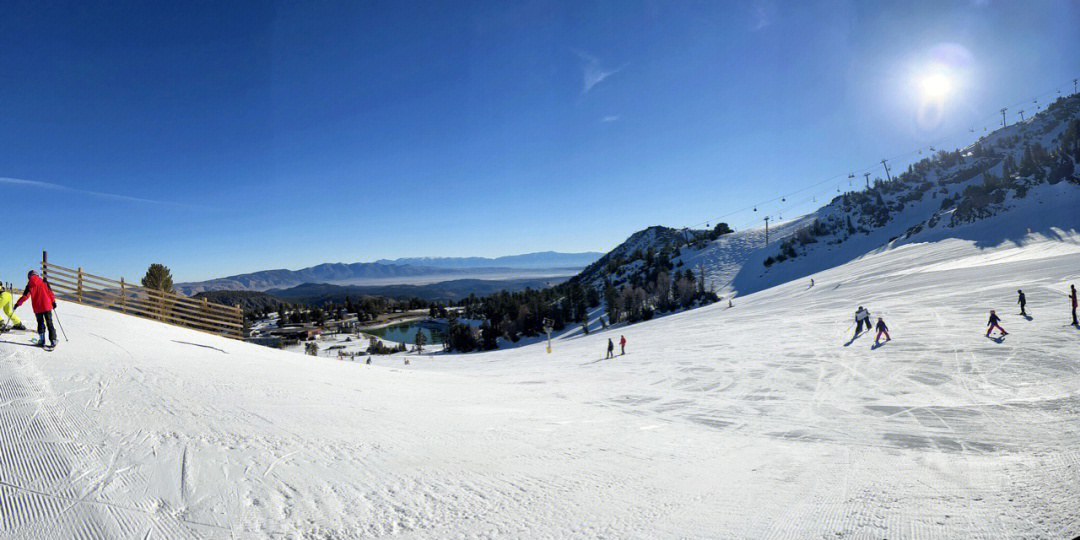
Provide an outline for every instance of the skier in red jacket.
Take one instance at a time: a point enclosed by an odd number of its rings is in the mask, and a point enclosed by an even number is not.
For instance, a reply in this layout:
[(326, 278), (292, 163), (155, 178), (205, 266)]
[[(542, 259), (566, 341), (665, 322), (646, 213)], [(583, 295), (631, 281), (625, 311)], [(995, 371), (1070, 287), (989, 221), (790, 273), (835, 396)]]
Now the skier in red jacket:
[(55, 298), (49, 286), (31, 269), (27, 274), (28, 282), (22, 295), (15, 304), (16, 308), (23, 304), (28, 297), (30, 297), (33, 310), (36, 316), (39, 339), (38, 346), (45, 348), (45, 331), (47, 327), (51, 349), (56, 346), (57, 342), (56, 332), (53, 323), (53, 310), (56, 306)]
[(620, 341), (621, 355), (625, 355), (625, 347), (627, 342), (625, 337), (621, 335), (620, 337)]

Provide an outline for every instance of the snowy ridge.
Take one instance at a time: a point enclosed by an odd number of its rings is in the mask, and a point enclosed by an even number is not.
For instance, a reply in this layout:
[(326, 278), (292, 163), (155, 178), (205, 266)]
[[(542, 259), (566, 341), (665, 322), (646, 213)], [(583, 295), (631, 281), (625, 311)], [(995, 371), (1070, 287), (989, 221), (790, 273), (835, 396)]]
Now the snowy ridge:
[[(723, 303), (558, 342), (550, 355), (541, 344), (475, 355), (414, 356), (406, 369), (400, 357), (376, 358), (373, 366), (281, 352), (64, 302), (58, 312), (71, 339), (51, 354), (27, 347), (22, 333), (0, 336), (0, 517), (6, 534), (18, 537), (248, 537), (283, 536), (536, 537), (1070, 537), (1080, 526), (1080, 373), (1076, 366), (1080, 331), (1067, 326), (1066, 283), (1080, 281), (1080, 239), (1074, 224), (998, 241), (960, 237), (895, 245), (817, 273), (814, 288), (801, 279), (739, 297), (733, 309)], [(894, 340), (875, 350), (868, 335), (851, 340), (850, 317), (858, 304), (885, 318)], [(1000, 342), (983, 337), (988, 309), (997, 308), (1010, 335)], [(602, 360), (607, 338), (627, 335), (628, 356)], [(1016, 288), (1026, 290), (1032, 320), (1013, 315)], [(1000, 223), (1009, 213), (968, 226)]]
[[(973, 222), (1016, 211), (1024, 217), (1018, 221), (1006, 219), (1010, 239), (1026, 233), (1028, 228), (1048, 232), (1050, 227), (1066, 223), (1067, 206), (1050, 217), (1037, 215), (1047, 198), (1064, 197), (1071, 202), (1080, 183), (1074, 173), (1062, 188), (1045, 180), (1055, 158), (1069, 159), (1067, 155), (1052, 155), (1036, 175), (1020, 176), (1012, 170), (1015, 179), (996, 190), (999, 202), (988, 196), (968, 195), (973, 187), (984, 186), (988, 176), (1004, 177), (1006, 157), (1020, 164), (1028, 147), (1057, 152), (1070, 123), (1080, 119), (1080, 94), (1062, 98), (1025, 121), (994, 131), (955, 153), (940, 151), (934, 159), (914, 165), (911, 172), (890, 183), (879, 183), (869, 190), (844, 193), (813, 213), (770, 226), (770, 247), (765, 247), (763, 227), (737, 231), (710, 241), (692, 241), (708, 231), (687, 231), (655, 226), (636, 233), (577, 278), (599, 286), (604, 268), (614, 258), (628, 259), (636, 251), (673, 249), (677, 254), (671, 259), (677, 269), (705, 270), (706, 284), (724, 296), (744, 295), (837, 266), (879, 249), (908, 242), (936, 240), (962, 234), (954, 230)], [(632, 260), (608, 275), (618, 284), (642, 268), (640, 261)], [(784, 240), (797, 235), (805, 236), (805, 241), (790, 240), (791, 248), (784, 250)], [(685, 245), (685, 236), (691, 238), (691, 245)]]

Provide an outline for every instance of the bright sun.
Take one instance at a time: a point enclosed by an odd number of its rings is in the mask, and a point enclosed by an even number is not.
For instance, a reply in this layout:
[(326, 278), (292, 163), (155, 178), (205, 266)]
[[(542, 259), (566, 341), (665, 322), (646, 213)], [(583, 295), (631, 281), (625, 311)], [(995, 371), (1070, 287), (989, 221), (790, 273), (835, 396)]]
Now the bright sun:
[(945, 74), (939, 72), (927, 75), (922, 78), (920, 82), (920, 89), (922, 94), (925, 99), (939, 101), (944, 99), (951, 93), (953, 86), (951, 79)]

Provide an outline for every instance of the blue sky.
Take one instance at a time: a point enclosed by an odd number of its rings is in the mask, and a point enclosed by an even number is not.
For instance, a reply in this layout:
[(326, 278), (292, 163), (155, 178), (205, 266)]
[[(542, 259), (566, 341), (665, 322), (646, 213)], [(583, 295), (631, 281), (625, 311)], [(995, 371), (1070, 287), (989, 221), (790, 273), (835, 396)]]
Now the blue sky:
[[(494, 256), (544, 250), (605, 251), (649, 224), (687, 227), (937, 141), (950, 148), (971, 142), (970, 127), (995, 127), (996, 110), (1047, 92), (1069, 92), (1080, 65), (1080, 4), (1073, 2), (751, 2), (208, 2), (12, 3), (0, 5), (0, 178), (6, 204), (7, 245), (0, 263), (0, 279), (19, 282), (47, 247), (52, 261), (112, 277), (138, 278), (150, 262), (166, 263), (179, 281), (265, 269), (410, 256)], [(738, 228), (781, 208), (774, 204), (725, 219)], [(926, 80), (943, 70), (949, 88), (926, 90)], [(805, 195), (836, 189), (828, 182)]]

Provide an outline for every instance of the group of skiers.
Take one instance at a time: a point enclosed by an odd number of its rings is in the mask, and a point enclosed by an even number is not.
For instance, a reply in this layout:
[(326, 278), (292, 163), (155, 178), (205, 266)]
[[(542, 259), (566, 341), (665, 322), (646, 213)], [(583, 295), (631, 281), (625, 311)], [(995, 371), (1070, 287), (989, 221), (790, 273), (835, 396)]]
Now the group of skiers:
[[(855, 315), (855, 332), (852, 341), (860, 335), (864, 326), (867, 332), (872, 329), (870, 320), (871, 316), (868, 310), (860, 305)], [(884, 322), (882, 317), (878, 317), (876, 325), (877, 335), (875, 341), (875, 345), (879, 345), (882, 336), (884, 335), (887, 341), (891, 341), (888, 331), (888, 327)]]
[[(607, 354), (605, 358), (606, 359), (614, 358), (614, 343), (611, 338), (609, 338), (607, 348)], [(620, 355), (626, 355), (625, 348), (627, 342), (624, 336), (620, 335), (620, 341), (619, 341), (621, 353)]]
[[(852, 341), (860, 335), (865, 325), (866, 331), (871, 331), (870, 312), (860, 305), (855, 314), (855, 332)], [(1008, 334), (1001, 325), (1001, 319), (992, 308), (988, 319), (986, 337), (990, 337), (995, 329), (999, 331), (1002, 338)], [(1072, 311), (1072, 325), (1080, 328), (1080, 322), (1077, 317), (1078, 297), (1075, 285), (1070, 285), (1069, 297)], [(876, 328), (878, 332), (874, 345), (879, 345), (883, 334), (886, 341), (891, 341), (887, 327), (882, 318), (878, 317)], [(1026, 306), (1027, 301), (1026, 296), (1022, 290), (1017, 290), (1018, 298), (1017, 303), (1020, 307), (1020, 315), (1027, 317)]]
[[(49, 286), (34, 270), (30, 270), (27, 275), (27, 284), (18, 300), (12, 305), (10, 292), (0, 283), (0, 307), (11, 323), (10, 329), (25, 330), (25, 327), (15, 312), (29, 297), (36, 318), (38, 338), (37, 346), (47, 349), (55, 348), (57, 344), (57, 337), (53, 319), (53, 311), (56, 307), (55, 297)], [(48, 345), (46, 341), (46, 330), (48, 334)]]

